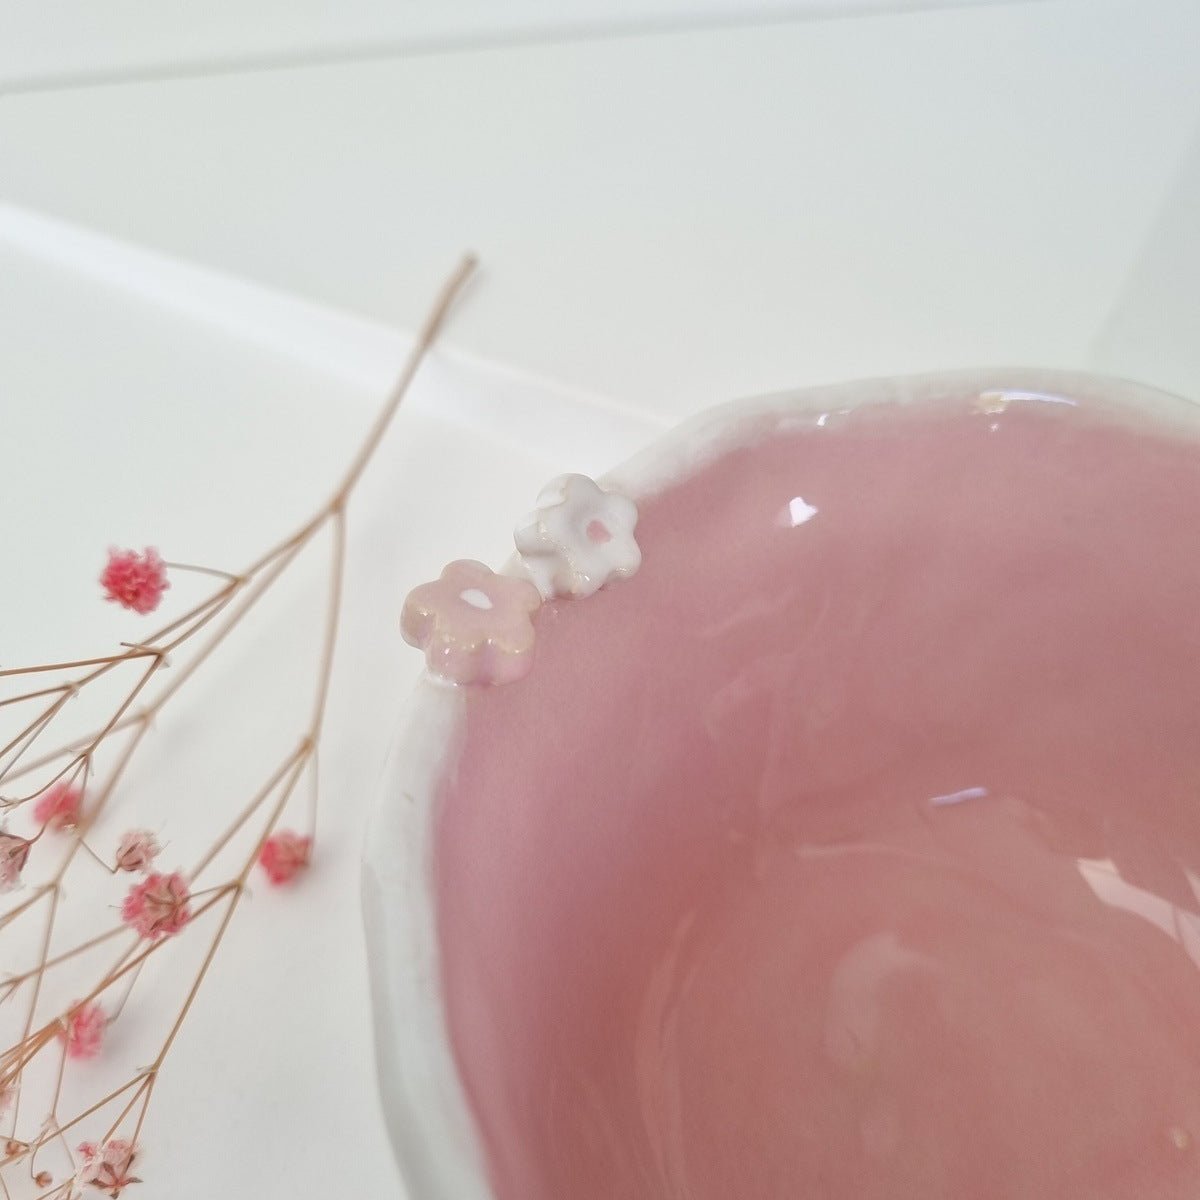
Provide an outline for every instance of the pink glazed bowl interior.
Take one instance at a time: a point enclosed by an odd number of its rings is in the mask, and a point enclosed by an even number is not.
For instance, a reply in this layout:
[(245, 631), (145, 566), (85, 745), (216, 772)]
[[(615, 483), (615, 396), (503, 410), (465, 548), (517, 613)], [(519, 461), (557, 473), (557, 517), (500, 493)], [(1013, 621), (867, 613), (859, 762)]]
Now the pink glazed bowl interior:
[(749, 413), (736, 434), (638, 494), (641, 570), (584, 601), (549, 602), (536, 617), (536, 665), (520, 684), (464, 690), (461, 723), (434, 797), (428, 834), (438, 977), (445, 1032), (493, 1200), (964, 1200), (1146, 1200), (1200, 1196), (1200, 450), (1185, 403), (1162, 402), (1173, 427), (1122, 406), (1120, 387), (1040, 377), (1038, 389), (946, 379), (909, 403), (804, 405)]

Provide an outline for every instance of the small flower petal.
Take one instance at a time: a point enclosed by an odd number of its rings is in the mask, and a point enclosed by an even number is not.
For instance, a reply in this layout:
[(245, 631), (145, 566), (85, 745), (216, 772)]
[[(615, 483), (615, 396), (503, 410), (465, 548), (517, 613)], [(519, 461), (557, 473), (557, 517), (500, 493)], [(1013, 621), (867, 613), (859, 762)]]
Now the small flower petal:
[(84, 1161), (75, 1178), (76, 1182), (82, 1186), (96, 1189), (115, 1199), (125, 1187), (142, 1181), (132, 1174), (134, 1160), (139, 1153), (139, 1147), (124, 1138), (112, 1138), (100, 1145), (89, 1142), (82, 1143), (78, 1149)]
[(191, 920), (189, 887), (185, 878), (178, 871), (170, 874), (151, 873), (128, 891), (122, 906), (122, 920), (143, 937), (152, 940), (177, 933)]
[(118, 870), (134, 873), (148, 871), (153, 860), (160, 852), (160, 847), (153, 833), (147, 830), (135, 829), (126, 832), (122, 835), (118, 844), (115, 864)]
[(60, 781), (47, 788), (35, 801), (33, 811), (34, 819), (40, 824), (53, 830), (62, 831), (73, 829), (79, 822), (82, 800), (82, 793), (80, 789), (64, 781)]
[(148, 614), (158, 607), (163, 593), (170, 585), (167, 579), (165, 564), (155, 549), (149, 547), (140, 556), (136, 551), (110, 548), (108, 560), (99, 580), (105, 591), (105, 598), (142, 615)]
[(279, 831), (266, 840), (258, 860), (272, 885), (286, 884), (309, 865), (312, 847), (312, 838), (289, 831)]
[(32, 842), (7, 832), (4, 826), (0, 824), (0, 893), (10, 892), (19, 887), (21, 882), (21, 873), (28, 859)]
[(59, 1036), (64, 1043), (67, 1057), (74, 1059), (88, 1059), (96, 1057), (101, 1050), (108, 1023), (106, 1014), (99, 1002), (91, 1001), (72, 1007), (65, 1018)]

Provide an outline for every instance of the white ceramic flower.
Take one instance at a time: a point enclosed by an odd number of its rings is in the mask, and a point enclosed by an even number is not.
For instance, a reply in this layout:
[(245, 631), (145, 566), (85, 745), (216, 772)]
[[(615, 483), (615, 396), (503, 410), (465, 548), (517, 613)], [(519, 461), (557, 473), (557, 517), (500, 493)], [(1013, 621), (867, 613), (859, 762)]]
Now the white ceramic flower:
[(635, 503), (625, 496), (602, 490), (591, 478), (572, 473), (557, 478), (545, 486), (537, 499), (537, 509), (515, 530), (515, 542), (529, 576), (546, 598), (569, 596), (578, 598), (589, 596), (614, 577), (625, 578), (635, 573), (641, 562), (641, 554), (633, 533), (639, 515)]

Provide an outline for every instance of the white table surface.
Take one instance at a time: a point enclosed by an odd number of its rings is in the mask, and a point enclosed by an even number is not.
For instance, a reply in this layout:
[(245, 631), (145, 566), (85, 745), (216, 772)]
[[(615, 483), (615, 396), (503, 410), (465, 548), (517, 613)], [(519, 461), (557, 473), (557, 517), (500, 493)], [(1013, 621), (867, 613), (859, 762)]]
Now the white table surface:
[[(357, 889), (357, 841), (400, 698), (418, 666), (394, 633), (401, 594), (451, 556), (503, 557), (509, 528), (545, 477), (567, 467), (599, 472), (668, 421), (732, 396), (866, 374), (988, 363), (1097, 367), (1200, 396), (1200, 72), (1200, 8), (1190, 0), (1049, 0), (952, 10), (588, 39), (0, 95), (0, 424), (11, 452), (0, 481), (6, 560), (24, 565), (5, 582), (0, 662), (35, 659), (128, 637), (130, 624), (88, 591), (106, 544), (154, 542), (189, 560), (237, 564), (317, 501), (365, 423), (432, 289), (465, 246), (482, 253), (485, 272), (449, 332), (450, 352), (433, 362), (357, 504), (346, 629), (326, 752), (322, 858), (307, 885), (285, 901), (263, 888), (229, 942), (164, 1078), (147, 1131), (146, 1198), (402, 1195), (375, 1106)], [(210, 820), (200, 777), (163, 797), (152, 788), (157, 763), (175, 764), (189, 730), (246, 671), (263, 687), (231, 745), (235, 775), (291, 730), (283, 704), (297, 690), (286, 673), (318, 597), (315, 566), (301, 576), (180, 716), (123, 801), (129, 814), (161, 817), (184, 850)], [(230, 1148), (220, 1177), (195, 1167), (215, 1147)]]

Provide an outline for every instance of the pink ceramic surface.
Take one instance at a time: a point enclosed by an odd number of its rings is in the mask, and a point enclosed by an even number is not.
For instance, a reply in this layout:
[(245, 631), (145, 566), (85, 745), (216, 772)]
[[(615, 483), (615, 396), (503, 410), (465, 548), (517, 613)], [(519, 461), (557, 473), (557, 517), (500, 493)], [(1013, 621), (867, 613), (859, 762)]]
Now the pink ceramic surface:
[(1137, 388), (1074, 377), (1004, 372), (858, 385), (727, 410), (682, 432), (613, 478), (637, 503), (641, 570), (584, 600), (548, 601), (536, 615), (533, 668), (521, 683), (487, 689), (423, 685), (373, 837), (405, 840), (407, 872), (381, 867), (384, 851), (369, 849), (367, 887), (386, 1106), (417, 1200), (773, 1200), (783, 1197), (1059, 1200), (1196, 1197), (1200, 1187), (1200, 455), (1195, 410)]
[(438, 580), (420, 585), (409, 594), (401, 614), (401, 628), (405, 639), (425, 652), (430, 671), (447, 680), (462, 684), (501, 684), (514, 682), (527, 674), (533, 662), (534, 630), (530, 617), (541, 604), (540, 594), (530, 582), (508, 578), (473, 560), (457, 560), (447, 565)]

